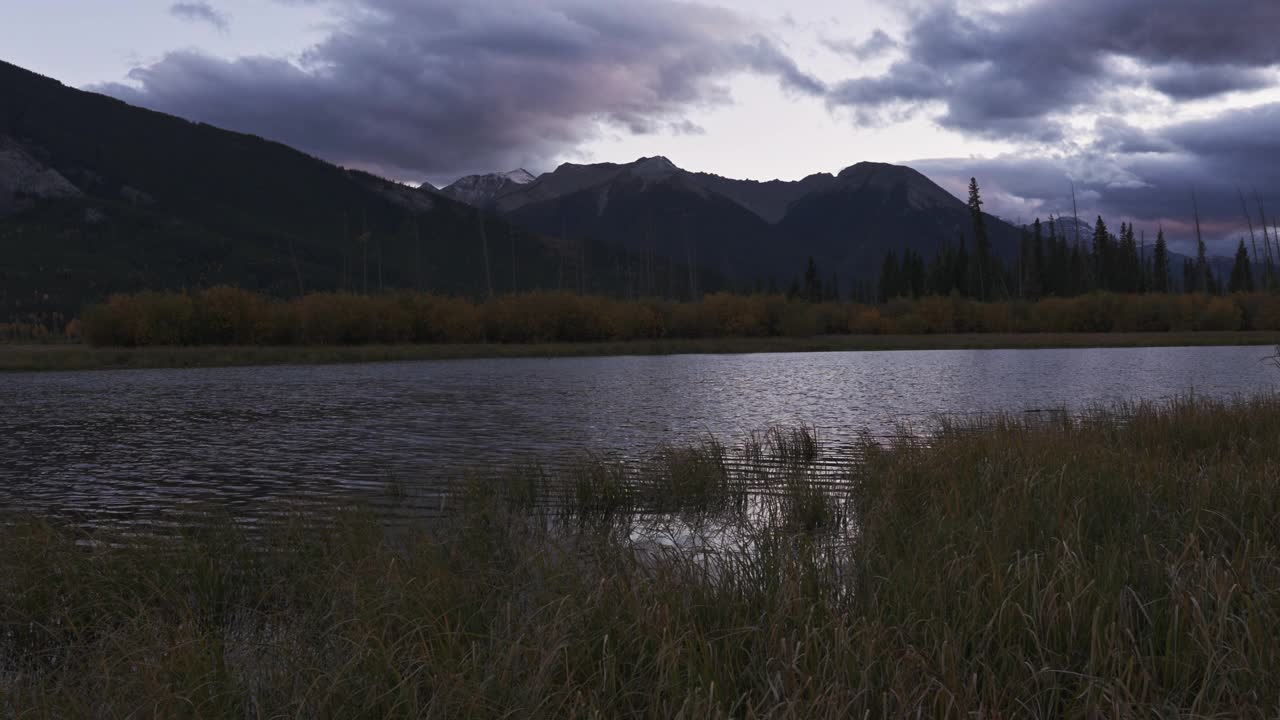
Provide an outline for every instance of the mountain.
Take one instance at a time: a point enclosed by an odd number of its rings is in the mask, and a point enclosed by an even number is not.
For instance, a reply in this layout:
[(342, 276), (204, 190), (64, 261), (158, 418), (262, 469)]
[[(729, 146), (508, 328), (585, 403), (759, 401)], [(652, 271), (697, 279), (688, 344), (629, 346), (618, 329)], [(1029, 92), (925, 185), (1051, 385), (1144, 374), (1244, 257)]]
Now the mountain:
[(498, 196), (506, 194), (534, 181), (535, 177), (522, 168), (508, 172), (466, 176), (440, 190), (442, 194), (472, 206), (490, 208)]
[(698, 183), (708, 190), (727, 197), (770, 223), (777, 223), (785, 216), (791, 204), (805, 195), (823, 190), (835, 184), (835, 177), (827, 173), (814, 174), (795, 182), (777, 180), (767, 181), (737, 180), (706, 173), (696, 173)]
[(529, 184), (497, 198), (496, 207), (514, 221), (539, 232), (566, 238), (570, 241), (587, 240), (614, 242), (638, 254), (672, 257), (689, 264), (703, 266), (732, 279), (763, 277), (779, 255), (769, 223), (724, 195), (707, 190), (695, 175), (681, 170), (664, 157), (643, 158), (631, 164), (563, 165)]
[[(54, 325), (113, 292), (186, 288), (229, 283), (282, 296), (337, 289), (417, 288), (468, 295), (538, 288), (573, 287), (620, 294), (635, 291), (637, 259), (606, 243), (566, 245), (556, 237), (538, 235), (448, 197), (335, 166), (281, 144), (138, 108), (105, 96), (78, 90), (0, 61), (0, 281), (0, 320), (42, 321)], [(650, 266), (711, 288), (715, 279), (665, 265), (664, 258), (646, 258)], [(519, 175), (505, 178), (518, 185)]]
[[(847, 277), (872, 277), (878, 272), (886, 254), (893, 250), (900, 256), (907, 247), (930, 259), (944, 243), (957, 244), (963, 236), (973, 249), (972, 219), (967, 205), (910, 167), (880, 163), (862, 162), (843, 170), (834, 181), (796, 199), (776, 226), (778, 236), (804, 253), (821, 259), (820, 267), (833, 267)], [(1020, 231), (994, 216), (985, 215), (987, 232), (995, 254), (1006, 259), (1015, 259)]]
[[(811, 255), (824, 274), (834, 272), (846, 280), (874, 278), (887, 252), (911, 248), (930, 258), (943, 243), (956, 243), (961, 235), (972, 235), (968, 206), (912, 168), (879, 163), (857, 163), (837, 175), (815, 174), (798, 181), (745, 181), (683, 170), (664, 157), (652, 157), (625, 164), (564, 165), (527, 183), (507, 186), (488, 200), (488, 205), (513, 220), (547, 235), (615, 242), (635, 252), (663, 254), (710, 267), (738, 288), (769, 280), (785, 283), (802, 271)], [(1009, 259), (1015, 256), (1020, 231), (996, 217), (986, 216), (994, 253)]]

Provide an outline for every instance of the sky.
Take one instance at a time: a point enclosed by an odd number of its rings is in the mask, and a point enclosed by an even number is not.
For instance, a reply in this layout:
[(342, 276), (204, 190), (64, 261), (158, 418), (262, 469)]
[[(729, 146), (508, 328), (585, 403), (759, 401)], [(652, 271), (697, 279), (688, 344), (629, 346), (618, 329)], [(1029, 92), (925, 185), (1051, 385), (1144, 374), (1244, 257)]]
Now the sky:
[(1280, 6), (1276, 0), (794, 0), (784, 3), (757, 0), (145, 0), (45, 0), (15, 3), (0, 26), (0, 59), (131, 103), (281, 141), (334, 162), (403, 181), (443, 185), (464, 174), (525, 168), (537, 174), (565, 162), (622, 162), (662, 154), (686, 169), (748, 179), (795, 179), (867, 160), (908, 164), (961, 196), (970, 176), (979, 178), (989, 210), (1014, 222), (1072, 213), (1072, 189), (1082, 218), (1103, 214), (1112, 226), (1134, 221), (1146, 233), (1164, 227), (1176, 250), (1191, 248), (1193, 196), (1213, 250), (1223, 253), (1248, 233), (1241, 195), (1260, 234), (1258, 201), (1280, 219)]

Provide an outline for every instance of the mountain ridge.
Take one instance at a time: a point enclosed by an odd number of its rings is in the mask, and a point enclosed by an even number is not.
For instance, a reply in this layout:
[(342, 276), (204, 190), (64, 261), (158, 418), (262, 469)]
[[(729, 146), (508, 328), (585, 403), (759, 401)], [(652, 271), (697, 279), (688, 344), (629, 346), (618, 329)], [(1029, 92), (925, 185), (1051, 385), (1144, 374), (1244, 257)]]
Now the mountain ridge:
[[(967, 204), (909, 166), (864, 161), (850, 165), (837, 174), (815, 173), (797, 181), (750, 181), (684, 170), (662, 156), (640, 158), (630, 163), (564, 164), (520, 186), (509, 186), (488, 200), (487, 206), (519, 223), (546, 234), (607, 240), (639, 252), (661, 252), (691, 261), (694, 256), (741, 285), (758, 281), (785, 281), (813, 256), (822, 267), (848, 277), (864, 279), (875, 275), (886, 252), (912, 249), (928, 256), (972, 230)], [(1016, 252), (1019, 229), (988, 213), (987, 222), (994, 252), (1009, 259)]]
[[(477, 297), (489, 293), (576, 286), (592, 292), (624, 293), (635, 283), (620, 269), (638, 262), (607, 242), (594, 244), (590, 253), (569, 252), (559, 238), (530, 231), (432, 190), (417, 189), (357, 170), (342, 168), (274, 141), (129, 105), (121, 100), (65, 86), (57, 81), (0, 60), (0, 246), (7, 260), (0, 264), (0, 322), (12, 319), (53, 325), (77, 314), (82, 306), (116, 292), (174, 290), (228, 283), (286, 298), (307, 292), (407, 288)], [(696, 273), (672, 269), (672, 277), (695, 278)], [(712, 277), (700, 285), (716, 288)]]

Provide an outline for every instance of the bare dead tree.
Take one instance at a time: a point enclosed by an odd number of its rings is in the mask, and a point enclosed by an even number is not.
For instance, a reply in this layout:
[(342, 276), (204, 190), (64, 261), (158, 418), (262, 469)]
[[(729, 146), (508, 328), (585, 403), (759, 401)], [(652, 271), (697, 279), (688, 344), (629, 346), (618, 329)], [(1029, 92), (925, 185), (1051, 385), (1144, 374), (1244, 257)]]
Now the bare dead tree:
[(358, 239), (362, 248), (362, 290), (363, 294), (368, 295), (368, 246), (370, 238), (367, 221), (367, 211), (362, 210), (362, 232)]
[[(1201, 229), (1201, 225), (1196, 194), (1193, 187), (1192, 192), (1193, 214), (1197, 241), (1198, 255), (1198, 260), (1200, 256), (1199, 249), (1204, 247), (1204, 244)], [(1201, 284), (1201, 290), (1206, 292), (1210, 290), (1209, 275), (1210, 271), (1207, 260), (1197, 269), (1201, 276), (1199, 280)]]
[(509, 223), (508, 230), (511, 252), (511, 293), (514, 294), (518, 292), (517, 275), (517, 267), (516, 246), (514, 226)]
[(292, 263), (296, 278), (298, 289), (298, 297), (302, 298), (304, 294), (303, 279), (295, 250), (292, 236), (290, 234), (288, 242), (288, 247), (290, 254)]
[[(1247, 208), (1247, 204), (1241, 189), (1237, 187), (1243, 213), (1246, 219), (1250, 233), (1254, 268), (1262, 264), (1258, 255), (1258, 249), (1254, 227), (1251, 216)], [(1265, 275), (1265, 265), (1264, 268), (1264, 283), (1266, 282)]]
[(1071, 184), (1071, 190), (1073, 206), (1073, 215), (1074, 239), (1076, 248), (1080, 248), (1080, 233), (1079, 229), (1080, 225), (1078, 213), (1078, 208), (1076, 194), (1074, 186), (1074, 181)]
[(420, 230), (418, 216), (415, 211), (412, 216), (415, 246), (415, 275), (416, 289), (420, 292), (424, 290), (423, 283), (422, 252)]
[[(1272, 238), (1268, 233), (1264, 207), (1260, 198), (1255, 188), (1255, 200), (1258, 206), (1264, 238), (1265, 267), (1266, 283), (1268, 288), (1275, 286), (1276, 279), (1275, 274), (1276, 271), (1272, 251)], [(1280, 235), (1275, 235), (1275, 239), (1280, 250)]]
[(479, 221), (479, 226), (483, 257), (484, 263), (487, 292), (488, 297), (492, 298), (494, 294), (491, 271), (484, 214), (482, 210), (477, 209), (477, 214)]

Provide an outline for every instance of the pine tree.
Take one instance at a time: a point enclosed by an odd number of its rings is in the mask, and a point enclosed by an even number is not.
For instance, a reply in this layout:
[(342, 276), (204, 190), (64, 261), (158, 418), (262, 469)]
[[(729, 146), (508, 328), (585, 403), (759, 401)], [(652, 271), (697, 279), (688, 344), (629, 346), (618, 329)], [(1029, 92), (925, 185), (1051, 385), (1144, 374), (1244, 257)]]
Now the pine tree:
[(956, 253), (953, 247), (944, 240), (926, 274), (926, 292), (938, 295), (948, 295), (956, 289), (955, 282), (956, 270), (955, 272)]
[(897, 297), (901, 292), (900, 282), (901, 272), (895, 253), (891, 250), (885, 257), (882, 267), (879, 280), (879, 300), (882, 304), (893, 298)]
[(970, 178), (968, 205), (974, 234), (977, 265), (975, 273), (976, 277), (976, 287), (979, 299), (986, 300), (993, 288), (989, 287), (991, 279), (991, 258), (990, 245), (985, 226), (985, 222), (981, 208), (983, 204), (976, 178)]
[(1094, 276), (1094, 284), (1097, 289), (1112, 290), (1112, 259), (1111, 236), (1102, 217), (1098, 216), (1096, 222), (1092, 242), (1092, 260)]
[(1243, 239), (1240, 239), (1229, 278), (1228, 289), (1229, 293), (1246, 292), (1252, 292), (1254, 288), (1252, 269), (1248, 253)]
[(1080, 244), (1076, 243), (1071, 246), (1068, 263), (1069, 268), (1066, 274), (1068, 284), (1066, 292), (1068, 296), (1080, 295), (1090, 290), (1089, 281), (1089, 260)]
[(1151, 286), (1150, 267), (1147, 258), (1147, 250), (1144, 230), (1140, 235), (1139, 250), (1140, 254), (1139, 261), (1139, 292), (1144, 294), (1151, 291)]
[(1033, 285), (1030, 296), (1037, 299), (1043, 295), (1046, 283), (1046, 272), (1045, 267), (1046, 255), (1044, 245), (1043, 230), (1039, 218), (1036, 218), (1033, 227), (1032, 245)]
[(1162, 228), (1159, 228), (1153, 254), (1153, 291), (1166, 294), (1170, 290), (1169, 283), (1169, 257), (1167, 245)]
[(1129, 293), (1138, 292), (1142, 285), (1141, 276), (1142, 270), (1139, 258), (1134, 230), (1132, 225), (1122, 224), (1120, 243), (1117, 261), (1118, 271), (1114, 289)]
[(1060, 244), (1057, 232), (1057, 223), (1054, 217), (1050, 215), (1048, 224), (1047, 255), (1047, 267), (1045, 287), (1045, 294), (1062, 296), (1067, 294), (1066, 286), (1067, 258), (1065, 239)]
[(810, 302), (821, 302), (823, 295), (820, 277), (814, 259), (811, 255), (808, 259), (807, 267), (804, 274), (803, 297)]

